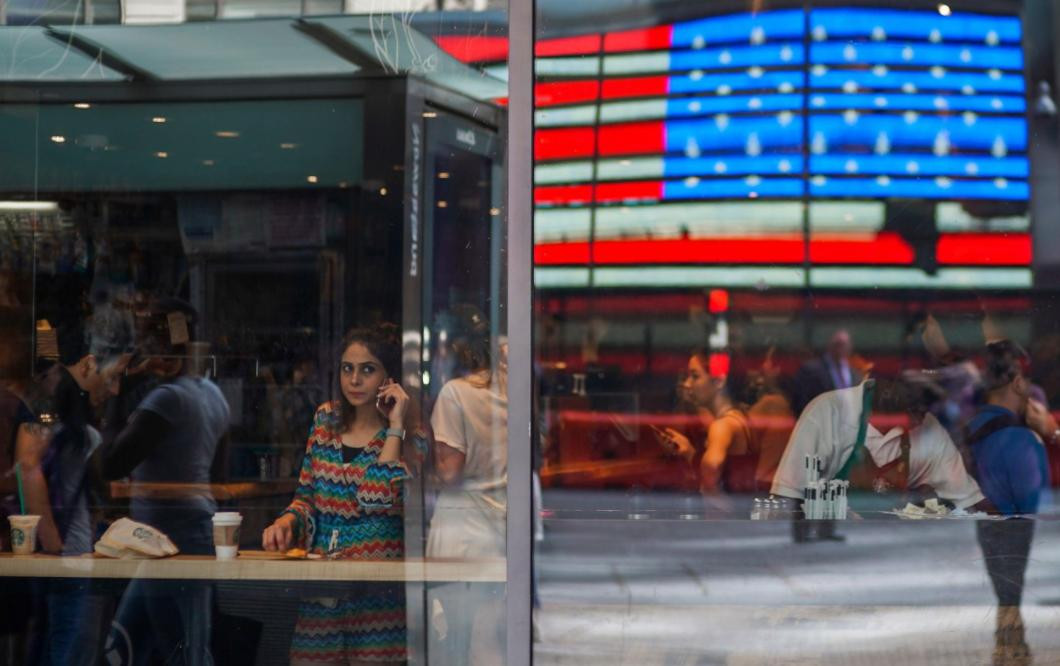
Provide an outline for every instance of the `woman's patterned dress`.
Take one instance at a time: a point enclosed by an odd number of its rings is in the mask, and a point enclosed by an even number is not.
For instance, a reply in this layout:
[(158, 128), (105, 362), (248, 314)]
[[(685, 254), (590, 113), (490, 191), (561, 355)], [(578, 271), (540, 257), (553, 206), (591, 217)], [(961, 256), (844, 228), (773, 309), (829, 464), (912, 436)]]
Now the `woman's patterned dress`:
[[(408, 474), (401, 462), (377, 463), (386, 433), (382, 430), (363, 448), (351, 449), (342, 445), (338, 403), (328, 403), (317, 409), (294, 499), (285, 512), (295, 515), (295, 545), (329, 557), (351, 559), (400, 559), (403, 555), (402, 481)], [(291, 650), (292, 664), (319, 664), (346, 663), (352, 660), (373, 661), (403, 661), (406, 655), (404, 584), (382, 583), (339, 583), (334, 597), (307, 599), (301, 603)]]

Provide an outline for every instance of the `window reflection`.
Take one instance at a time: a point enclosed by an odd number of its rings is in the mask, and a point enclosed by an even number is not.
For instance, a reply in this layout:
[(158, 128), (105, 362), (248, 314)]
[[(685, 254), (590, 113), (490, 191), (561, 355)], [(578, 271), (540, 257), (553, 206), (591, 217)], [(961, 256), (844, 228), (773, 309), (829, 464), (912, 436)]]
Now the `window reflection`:
[[(1055, 168), (1056, 153), (1046, 137), (1051, 89), (1031, 113), (1026, 88), (1051, 77), (1052, 31), (1038, 11), (971, 1), (959, 3), (740, 3), (724, 6), (602, 3), (577, 7), (539, 3), (535, 63), (535, 325), (546, 536), (538, 554), (543, 662), (578, 653), (587, 643), (611, 657), (768, 661), (776, 653), (821, 664), (857, 657), (881, 664), (899, 652), (917, 664), (928, 650), (961, 661), (1025, 663), (1036, 650), (1028, 604), (1023, 585), (1035, 577), (1030, 549), (1042, 546), (1057, 454), (1052, 435), (1053, 269), (1047, 255), (1052, 196), (1030, 183)], [(1031, 350), (1004, 382), (1014, 390), (1008, 427), (1036, 443), (1015, 484), (1036, 498), (1019, 519), (995, 505), (973, 431), (998, 408), (985, 375), (997, 340)], [(939, 638), (937, 617), (962, 605), (999, 606), (961, 632), (960, 646)], [(801, 622), (797, 648), (751, 618)], [(502, 67), (484, 39), (458, 53), (485, 69)], [(656, 620), (689, 639), (682, 651), (659, 648)], [(840, 635), (838, 616), (864, 618), (872, 628), (859, 639)], [(887, 604), (914, 605), (881, 624), (869, 619)], [(601, 628), (619, 616), (603, 606), (619, 598), (628, 610), (617, 630)], [(936, 586), (921, 573), (938, 565), (953, 574)], [(817, 620), (793, 608), (807, 604)]]

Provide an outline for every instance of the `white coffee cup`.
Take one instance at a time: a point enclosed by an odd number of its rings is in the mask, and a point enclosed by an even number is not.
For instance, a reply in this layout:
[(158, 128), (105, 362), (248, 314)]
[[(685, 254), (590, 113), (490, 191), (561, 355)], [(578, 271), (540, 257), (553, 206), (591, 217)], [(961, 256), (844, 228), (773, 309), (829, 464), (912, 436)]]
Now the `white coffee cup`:
[(40, 515), (10, 515), (8, 518), (11, 529), (12, 553), (17, 556), (30, 556), (35, 552), (37, 527), (40, 520)]
[(217, 512), (212, 516), (215, 551), (217, 559), (222, 560), (234, 559), (237, 555), (240, 536), (240, 528), (242, 521), (242, 516), (237, 512)]

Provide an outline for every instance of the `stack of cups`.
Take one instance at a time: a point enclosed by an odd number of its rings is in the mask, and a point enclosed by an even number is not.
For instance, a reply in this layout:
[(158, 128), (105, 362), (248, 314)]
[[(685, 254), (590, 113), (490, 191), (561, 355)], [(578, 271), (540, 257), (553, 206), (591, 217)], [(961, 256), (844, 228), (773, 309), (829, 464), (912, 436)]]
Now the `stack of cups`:
[(11, 515), (7, 517), (11, 528), (12, 551), (15, 556), (31, 556), (35, 550), (37, 529), (40, 519), (40, 515)]
[(237, 556), (238, 550), (242, 517), (238, 512), (217, 512), (212, 516), (214, 541), (217, 560), (231, 560)]

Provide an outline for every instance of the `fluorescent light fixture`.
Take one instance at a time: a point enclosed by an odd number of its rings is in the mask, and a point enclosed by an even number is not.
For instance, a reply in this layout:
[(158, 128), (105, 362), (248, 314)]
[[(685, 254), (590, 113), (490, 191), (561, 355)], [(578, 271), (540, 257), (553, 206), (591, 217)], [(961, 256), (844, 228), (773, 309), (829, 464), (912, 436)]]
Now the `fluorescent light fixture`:
[(33, 212), (53, 212), (58, 210), (59, 206), (57, 202), (47, 201), (0, 201), (0, 211)]

